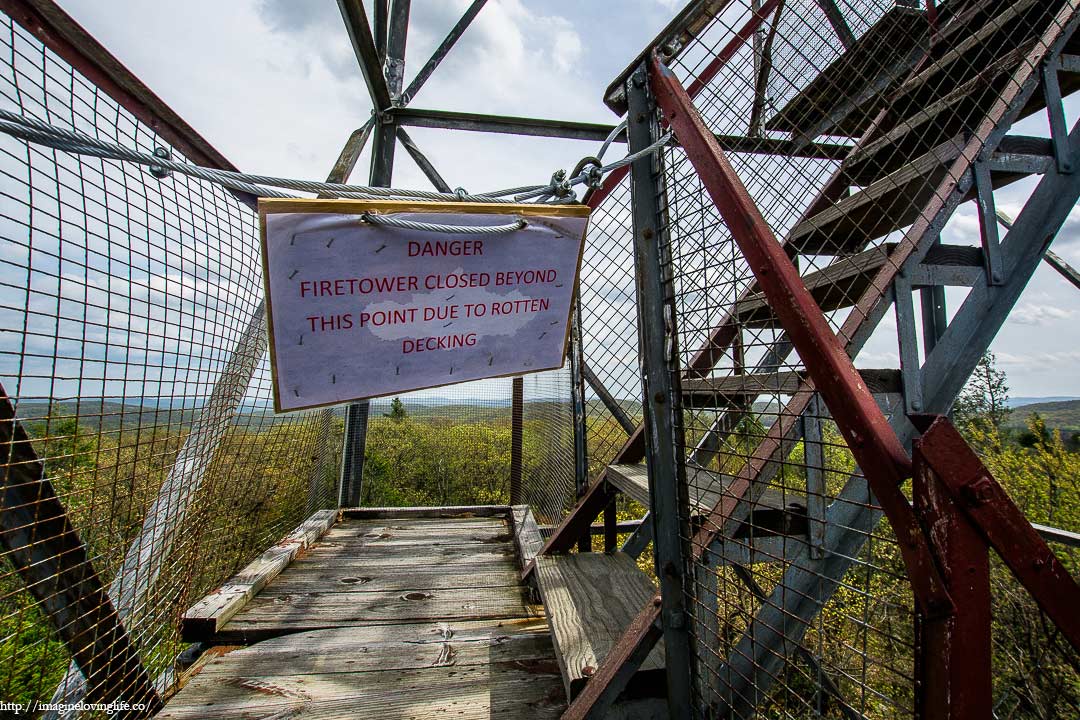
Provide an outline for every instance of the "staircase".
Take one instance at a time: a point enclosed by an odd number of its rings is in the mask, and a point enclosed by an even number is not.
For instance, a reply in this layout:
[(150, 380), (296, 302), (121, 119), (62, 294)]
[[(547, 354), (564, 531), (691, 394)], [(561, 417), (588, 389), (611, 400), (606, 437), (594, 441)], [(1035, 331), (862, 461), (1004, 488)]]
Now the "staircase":
[[(891, 306), (897, 315), (897, 367), (859, 372), (903, 443), (917, 437), (907, 415), (947, 410), (1015, 302), (1080, 193), (1071, 173), (1080, 152), (1080, 136), (1067, 130), (1060, 98), (1080, 88), (1080, 40), (1072, 39), (1079, 17), (1075, 0), (954, 0), (940, 4), (933, 28), (921, 3), (899, 2), (763, 123), (766, 130), (790, 133), (791, 141), (806, 146), (824, 136), (848, 139), (852, 149), (782, 241), (820, 311), (837, 317), (837, 335), (854, 359)], [(714, 686), (719, 662), (700, 651), (695, 683), (719, 714), (751, 718), (802, 638), (791, 619), (809, 620), (829, 598), (805, 602), (825, 580), (839, 581), (882, 514), (855, 498), (867, 494), (864, 478), (853, 474), (831, 507), (824, 507), (824, 483), (809, 454), (820, 451), (824, 407), (806, 371), (792, 368), (793, 344), (761, 288), (754, 285), (733, 304), (702, 347), (679, 372), (677, 400), (683, 408), (715, 410), (713, 427), (691, 446), (676, 473), (694, 537), (689, 562), (696, 568), (783, 561), (784, 576), (770, 593), (757, 589), (764, 602), (744, 635), (723, 648), (726, 687)], [(645, 464), (648, 431), (639, 428), (544, 547), (535, 568), (573, 704), (565, 717), (601, 717), (614, 699), (636, 687), (654, 687), (664, 659), (646, 618), (655, 591), (624, 553), (565, 555), (583, 531), (621, 493), (656, 511), (656, 488), (673, 489), (650, 477)], [(716, 464), (724, 441), (763, 397), (786, 399), (739, 472), (727, 474)], [(1041, 178), (1016, 223), (1003, 235), (994, 206), (993, 191), (1033, 175)], [(979, 247), (941, 244), (939, 233), (961, 203), (974, 200), (979, 211), (981, 243)], [(805, 488), (778, 486), (776, 473), (802, 440)], [(757, 367), (746, 367), (741, 357), (744, 333), (776, 332)], [(1046, 111), (1051, 134), (1048, 139), (1008, 133), (1017, 119)], [(942, 306), (944, 286), (969, 288), (968, 296), (948, 323)], [(921, 359), (912, 294), (918, 289), (925, 299)], [(623, 111), (632, 90), (628, 74), (620, 78), (623, 94), (609, 92), (609, 103)], [(651, 617), (669, 634), (678, 621), (657, 610)], [(709, 597), (696, 598), (707, 624)], [(683, 35), (702, 27), (683, 17)], [(641, 322), (644, 339), (661, 328)], [(750, 549), (735, 559), (733, 540)], [(644, 176), (634, 175), (635, 205)], [(725, 356), (732, 370), (714, 369)], [(700, 578), (692, 592), (708, 593)]]

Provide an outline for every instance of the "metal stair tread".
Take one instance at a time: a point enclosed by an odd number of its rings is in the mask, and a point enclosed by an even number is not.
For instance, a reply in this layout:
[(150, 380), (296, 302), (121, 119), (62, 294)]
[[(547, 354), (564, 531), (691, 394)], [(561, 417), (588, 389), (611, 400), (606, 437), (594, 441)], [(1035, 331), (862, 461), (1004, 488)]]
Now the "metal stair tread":
[[(876, 272), (886, 264), (895, 247), (896, 243), (884, 243), (853, 255), (839, 257), (828, 266), (803, 276), (803, 282), (822, 311), (829, 312), (852, 306), (870, 285)], [(923, 262), (924, 266), (981, 267), (983, 263), (981, 249), (973, 246), (947, 245), (937, 245), (929, 251)], [(767, 299), (762, 292), (754, 292), (738, 303), (735, 315), (743, 326), (779, 327), (779, 321), (772, 312)]]
[[(959, 155), (963, 146), (962, 136), (957, 135), (942, 143), (910, 162), (884, 176), (872, 180), (877, 169), (853, 159), (845, 163), (845, 170), (854, 182), (870, 182), (866, 186), (834, 203), (795, 226), (788, 234), (787, 244), (796, 252), (805, 254), (840, 255), (859, 252), (868, 242), (910, 225), (947, 175), (949, 166)], [(1016, 136), (1005, 136), (991, 159), (991, 179), (995, 190), (1035, 172), (1041, 172), (1050, 162), (1051, 144), (1047, 138)]]
[[(804, 494), (770, 487), (766, 489), (752, 508), (746, 521), (733, 536), (737, 537), (779, 535), (806, 535), (806, 499)], [(733, 478), (718, 472), (687, 466), (687, 488), (690, 495), (691, 512), (697, 514), (710, 512), (724, 497), (723, 490), (731, 484)], [(627, 464), (612, 464), (607, 467), (606, 480), (631, 498), (650, 508), (648, 472), (645, 465)]]
[[(930, 29), (923, 9), (898, 3), (886, 12), (845, 52), (838, 57), (766, 122), (766, 130), (799, 133), (825, 119), (827, 115), (837, 104), (850, 95), (850, 78), (862, 78), (868, 82), (883, 71), (903, 61), (905, 56)], [(857, 137), (868, 127), (880, 104), (871, 101), (846, 117), (831, 133)]]
[[(690, 404), (697, 406), (695, 400), (703, 397), (724, 399), (734, 402), (767, 394), (793, 394), (808, 374), (804, 371), (785, 371), (774, 373), (752, 373), (714, 378), (701, 378), (683, 379), (681, 383), (684, 396)], [(901, 392), (900, 370), (896, 369), (860, 369), (859, 372), (870, 391), (875, 394), (888, 394)]]

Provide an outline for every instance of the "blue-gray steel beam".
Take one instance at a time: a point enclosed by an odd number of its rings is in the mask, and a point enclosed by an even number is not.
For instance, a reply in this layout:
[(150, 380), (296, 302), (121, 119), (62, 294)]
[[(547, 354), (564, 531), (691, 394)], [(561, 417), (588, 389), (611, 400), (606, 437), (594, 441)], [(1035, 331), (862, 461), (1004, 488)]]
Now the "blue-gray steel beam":
[[(1038, 264), (1042, 261), (1051, 241), (1080, 197), (1080, 182), (1074, 173), (1064, 174), (1051, 169), (1044, 177), (1004, 237), (1002, 243), (1002, 260), (1007, 282), (999, 286), (974, 286), (957, 312), (938, 345), (928, 358), (923, 370), (924, 392), (935, 399), (927, 404), (927, 413), (946, 414), (974, 367), (989, 346), (990, 342), (1016, 302)], [(1080, 122), (1073, 127), (1067, 141), (1068, 161), (1074, 168), (1080, 157)]]
[(919, 356), (912, 286), (908, 278), (898, 274), (893, 283), (894, 307), (897, 329), (901, 373), (905, 410), (909, 413), (921, 412), (922, 402), (920, 375), (921, 362)]
[(385, 59), (389, 16), (389, 0), (374, 0), (374, 41), (380, 62)]
[(1048, 542), (1054, 542), (1066, 545), (1072, 547), (1080, 547), (1080, 533), (1068, 531), (1058, 528), (1032, 523), (1032, 526), (1039, 535)]
[(810, 401), (802, 417), (802, 430), (806, 479), (806, 501), (810, 554), (813, 559), (820, 559), (823, 554), (826, 514), (825, 491), (826, 493), (825, 474), (824, 447), (821, 422), (823, 408), (819, 398), (816, 394)]
[[(1070, 265), (1062, 258), (1055, 253), (1048, 249), (1043, 258), (1046, 263), (1057, 271), (1068, 281), (1080, 290), (1080, 273)], [(1006, 214), (999, 210), (997, 213), (997, 217), (1000, 223), (1007, 229), (1011, 229), (1013, 221)]]
[(980, 223), (980, 236), (986, 272), (986, 276), (992, 284), (999, 284), (1004, 281), (1003, 270), (1000, 265), (1000, 240), (989, 163), (980, 158), (973, 166), (977, 213)]
[[(725, 677), (729, 685), (731, 717), (751, 717), (778, 677), (794, 643), (800, 641), (814, 616), (823, 608), (883, 515), (866, 506), (872, 499), (864, 478), (853, 474), (829, 509), (825, 559), (813, 561), (804, 547), (790, 556), (787, 570), (727, 658)], [(1030, 277), (1050, 240), (1080, 196), (1080, 188), (1071, 175), (1063, 175), (1051, 166), (1024, 208), (1026, 247), (1011, 230), (1003, 244), (1004, 285), (976, 284), (923, 367), (923, 393), (925, 412), (945, 414)], [(1045, 57), (1056, 58), (1080, 22), (1080, 16), (1070, 5), (1062, 8), (1010, 79), (1005, 94), (975, 130), (962, 155), (952, 167), (951, 189), (934, 196), (899, 248), (906, 253), (899, 269), (883, 268), (874, 284), (891, 280), (887, 275), (910, 270), (922, 259), (974, 182), (970, 168), (981, 151), (996, 148), (1035, 90), (1041, 73), (1034, 71)], [(883, 297), (871, 297), (872, 289), (843, 327), (852, 357), (861, 349), (890, 305)], [(899, 438), (909, 444), (916, 432), (901, 412), (890, 418)], [(1078, 142), (1075, 126), (1068, 140), (1070, 151), (1062, 163), (1074, 164)]]
[(397, 139), (416, 164), (438, 192), (451, 193), (454, 191), (416, 144), (404, 128), (399, 125), (396, 129)]
[(1043, 90), (1056, 163), (1059, 172), (1066, 173), (1072, 172), (1074, 168), (1068, 155), (1067, 130), (1058, 74), (1060, 67), (1060, 60), (1056, 57), (1049, 57), (1042, 62), (1041, 69)]
[(619, 550), (635, 558), (639, 557), (653, 540), (653, 528), (651, 514), (647, 512), (637, 529), (626, 539)]
[(355, 54), (367, 86), (376, 113), (391, 107), (391, 95), (383, 71), (383, 62), (372, 35), (366, 12), (362, 0), (337, 0)]
[[(691, 656), (685, 595), (689, 529), (687, 523), (688, 500), (682, 461), (681, 408), (675, 311), (668, 299), (674, 297), (669, 274), (664, 271), (669, 240), (664, 229), (662, 155), (656, 152), (637, 159), (631, 167), (631, 181), (635, 270), (637, 292), (643, 401), (655, 565), (663, 602), (661, 616), (665, 649), (669, 717), (673, 720), (691, 717)], [(659, 126), (644, 66), (631, 75), (627, 85), (629, 149), (631, 153), (653, 144), (659, 136)]]
[(814, 0), (821, 9), (838, 38), (845, 49), (852, 47), (855, 43), (856, 39), (845, 20), (842, 13), (834, 0)]
[(401, 91), (404, 83), (405, 59), (411, 4), (411, 0), (393, 0), (391, 7), (385, 59), (385, 73), (390, 94), (395, 104), (400, 104)]
[(595, 374), (584, 360), (582, 360), (581, 371), (584, 379), (598, 396), (612, 415), (628, 435), (632, 435), (636, 431), (636, 426), (619, 403), (602, 382)]
[[(785, 574), (731, 653), (725, 666), (725, 677), (730, 685), (731, 717), (752, 717), (755, 707), (764, 699), (792, 649), (801, 640), (810, 623), (837, 590), (840, 581), (883, 516), (880, 512), (866, 507), (873, 499), (862, 476), (852, 475), (828, 510), (825, 543), (827, 551), (823, 559), (815, 562), (803, 547), (787, 558), (789, 564)], [(945, 415), (1030, 278), (1048, 244), (1080, 197), (1080, 184), (1074, 175), (1064, 175), (1051, 168), (1041, 181), (1016, 222), (1022, 231), (1010, 230), (1002, 244), (1002, 266), (1005, 273), (1005, 284), (976, 283), (923, 367), (922, 377), (925, 412)], [(937, 237), (944, 223), (973, 184), (968, 172), (966, 182), (959, 182), (921, 233), (917, 251), (909, 256), (902, 269), (907, 269), (929, 249), (929, 238)], [(1033, 85), (1025, 80), (999, 124), (988, 132), (987, 145), (996, 144), (1031, 93)], [(851, 336), (850, 348), (857, 352), (873, 331), (889, 303), (878, 303)], [(916, 432), (901, 412), (890, 419), (900, 439), (909, 444)], [(1080, 134), (1075, 126), (1069, 138), (1070, 162), (1080, 160)], [(1055, 45), (1059, 47), (1077, 26), (1075, 17), (1069, 21)]]
[(1051, 251), (1047, 250), (1044, 260), (1049, 265), (1059, 272), (1063, 277), (1080, 290), (1080, 273), (1059, 256)]
[(946, 302), (944, 286), (940, 285), (919, 288), (924, 342), (923, 344), (924, 358), (928, 356), (947, 327), (947, 321)]

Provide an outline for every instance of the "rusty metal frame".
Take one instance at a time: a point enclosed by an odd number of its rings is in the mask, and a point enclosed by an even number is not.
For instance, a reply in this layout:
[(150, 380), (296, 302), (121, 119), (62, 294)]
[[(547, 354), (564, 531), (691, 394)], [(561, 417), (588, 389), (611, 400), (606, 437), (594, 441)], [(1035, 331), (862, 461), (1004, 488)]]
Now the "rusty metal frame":
[(950, 617), (933, 619), (917, 616), (916, 663), (917, 706), (922, 716), (931, 720), (992, 717), (991, 600), (988, 550), (993, 549), (1076, 651), (1080, 653), (1080, 587), (948, 419), (940, 416), (917, 416), (912, 419), (924, 433), (914, 444), (915, 481), (913, 485), (916, 507), (958, 610)]
[[(888, 307), (889, 299), (883, 291), (898, 273), (911, 268), (925, 256), (950, 214), (968, 194), (973, 183), (970, 168), (980, 153), (996, 147), (1033, 93), (1038, 82), (1036, 67), (1044, 55), (1058, 55), (1080, 21), (1080, 17), (1066, 7), (1036, 45), (1009, 84), (1010, 91), (975, 129), (936, 195), (890, 256), (889, 265), (881, 269), (840, 330), (852, 354), (862, 347)], [(861, 545), (859, 537), (880, 520), (880, 513), (840, 509), (829, 513), (827, 544), (833, 552), (815, 571), (817, 592), (808, 589), (805, 568), (810, 561), (803, 550), (788, 559), (792, 566), (729, 656), (730, 676), (739, 686), (732, 691), (741, 706), (755, 703), (754, 697), (763, 697), (789, 653), (784, 649), (805, 630), (808, 618), (817, 612), (831, 594), (838, 579), (850, 563), (842, 558), (854, 557)], [(1011, 266), (1006, 288), (1002, 288), (1000, 307), (978, 309), (979, 301), (970, 296), (926, 362), (921, 372), (928, 412), (945, 412), (1018, 294), (1030, 274)], [(1071, 204), (1061, 198), (1074, 197), (1071, 191), (1057, 194), (1050, 189), (1063, 181), (1051, 172), (1043, 179), (1028, 206), (1038, 197), (1046, 219), (1030, 238), (1017, 238), (1012, 246), (1031, 241), (1032, 247), (1015, 250), (1020, 255), (1041, 254), (1038, 238), (1051, 237)], [(864, 481), (853, 475), (845, 485), (841, 498), (866, 493)], [(903, 416), (893, 420), (902, 438), (909, 439), (914, 431)], [(976, 283), (971, 295), (980, 296), (998, 289)], [(785, 431), (777, 422), (774, 443)], [(1033, 223), (1041, 211), (1031, 208)], [(963, 322), (958, 324), (968, 305), (972, 305)], [(821, 592), (822, 577), (830, 584)], [(796, 396), (790, 405), (800, 403)]]
[(654, 56), (650, 64), (651, 78), (659, 104), (761, 287), (808, 371), (894, 528), (917, 597), (926, 613), (936, 615), (950, 612), (951, 601), (909, 504), (900, 487), (912, 471), (908, 454), (855, 368), (844, 347), (831, 329), (798, 273), (694, 107), (689, 95), (672, 73)]

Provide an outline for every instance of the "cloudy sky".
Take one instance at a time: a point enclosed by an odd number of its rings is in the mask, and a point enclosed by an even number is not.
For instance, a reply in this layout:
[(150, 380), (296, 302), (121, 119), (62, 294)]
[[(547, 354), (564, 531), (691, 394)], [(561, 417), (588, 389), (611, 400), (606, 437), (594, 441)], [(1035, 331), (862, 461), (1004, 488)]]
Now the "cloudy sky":
[[(371, 107), (334, 0), (190, 0), (184, 3), (159, 3), (140, 0), (60, 0), (60, 4), (236, 165), (245, 171), (323, 179), (351, 131), (368, 119)], [(677, 10), (678, 0), (598, 0), (554, 3), (535, 0), (492, 0), (411, 105), (420, 107), (605, 122), (617, 120), (600, 102), (605, 87)], [(1080, 395), (1080, 293), (1045, 265), (1038, 272), (992, 347), (1009, 376), (1013, 396)], [(568, 168), (596, 146), (581, 142), (414, 129), (410, 132), (450, 184), (476, 190), (544, 182), (556, 168)], [(407, 47), (406, 84), (467, 6), (469, 0), (413, 0), (412, 25)], [(864, 367), (896, 360), (888, 319), (864, 352)], [(945, 242), (978, 242), (974, 208), (965, 207), (947, 230)], [(1070, 262), (1080, 266), (1080, 214), (1075, 217), (1052, 247)], [(394, 186), (428, 188), (427, 182), (404, 152), (398, 152)], [(1035, 183), (1025, 181), (999, 194), (999, 205), (1014, 212)], [(1017, 131), (1040, 132), (1045, 123), (1036, 118)], [(366, 154), (353, 180), (366, 180)]]

